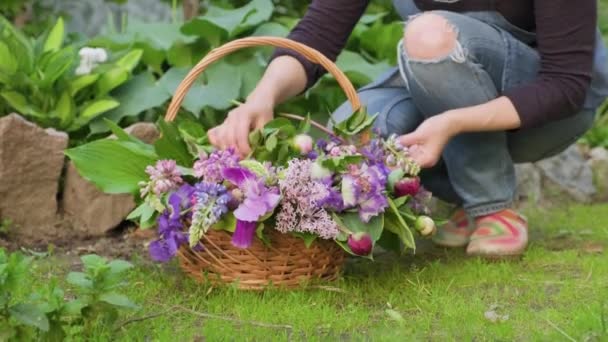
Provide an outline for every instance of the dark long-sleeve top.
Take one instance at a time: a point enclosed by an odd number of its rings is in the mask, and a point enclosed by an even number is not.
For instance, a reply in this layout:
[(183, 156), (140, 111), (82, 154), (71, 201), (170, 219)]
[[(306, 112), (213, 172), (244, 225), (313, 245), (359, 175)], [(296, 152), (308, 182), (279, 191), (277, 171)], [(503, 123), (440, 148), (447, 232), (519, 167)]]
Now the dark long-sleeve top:
[[(463, 0), (453, 3), (445, 3), (428, 0), (414, 0), (421, 10), (433, 10), (440, 9), (458, 12), (484, 10), (489, 3), (509, 21), (522, 29), (536, 32), (537, 38), (536, 47), (541, 57), (541, 66), (538, 76), (534, 81), (506, 90), (502, 94), (511, 100), (520, 116), (522, 128), (536, 126), (547, 122), (564, 118), (575, 114), (581, 109), (591, 82), (597, 20), (597, 0)], [(289, 38), (315, 48), (334, 61), (344, 47), (354, 27), (363, 14), (370, 0), (313, 0), (306, 14), (291, 32)], [(298, 59), (304, 67), (308, 80), (308, 87), (312, 86), (325, 72), (320, 66), (289, 50), (277, 49), (274, 56), (290, 55)]]

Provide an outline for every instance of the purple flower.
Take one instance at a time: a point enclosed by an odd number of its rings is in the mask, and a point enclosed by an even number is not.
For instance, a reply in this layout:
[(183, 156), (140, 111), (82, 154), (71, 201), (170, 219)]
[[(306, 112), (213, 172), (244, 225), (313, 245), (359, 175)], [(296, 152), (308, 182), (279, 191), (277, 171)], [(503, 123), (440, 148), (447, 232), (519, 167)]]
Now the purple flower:
[(228, 212), (228, 207), (231, 197), (224, 186), (219, 184), (206, 182), (200, 182), (195, 185), (192, 199), (193, 203), (193, 208), (192, 221), (189, 230), (189, 241), (191, 247), (195, 246), (199, 241), (202, 236), (211, 226), (219, 221), (223, 215)]
[(272, 212), (279, 202), (280, 198), (277, 188), (269, 188), (265, 186), (263, 179), (257, 176), (249, 170), (241, 167), (229, 168), (224, 169), (222, 174), (225, 179), (238, 187), (244, 193), (244, 199), (234, 212), (235, 217), (240, 220), (250, 222), (256, 222), (266, 215)]
[(235, 247), (243, 249), (249, 248), (252, 244), (256, 229), (257, 223), (255, 222), (251, 222), (247, 221), (237, 220), (236, 228), (232, 238), (232, 243)]
[(155, 165), (146, 167), (145, 171), (150, 177), (150, 182), (144, 183), (140, 191), (142, 197), (144, 197), (151, 192), (158, 196), (173, 190), (177, 188), (183, 181), (181, 177), (181, 173), (174, 160), (159, 160)]
[[(191, 200), (195, 189), (194, 187), (188, 184), (184, 184), (170, 195), (168, 199), (169, 208), (171, 211), (171, 218), (176, 219), (180, 218), (182, 212), (186, 211), (191, 208), (192, 204)], [(189, 210), (185, 218), (190, 218), (187, 216), (192, 214)]]
[(327, 184), (322, 181), (311, 178), (311, 169), (314, 162), (310, 160), (299, 160), (295, 159), (290, 161), (284, 173), (284, 177), (279, 182), (279, 186), (283, 197), (279, 211), (276, 217), (276, 229), (282, 233), (293, 232), (306, 232), (314, 234), (326, 239), (335, 239), (340, 232), (337, 225), (325, 208), (323, 208), (324, 202), (330, 194)]
[(371, 238), (369, 234), (362, 232), (356, 232), (358, 233), (351, 234), (348, 238), (347, 243), (351, 250), (354, 254), (362, 256), (366, 256), (370, 254), (373, 247), (373, 243)]
[(432, 198), (432, 193), (428, 191), (422, 186), (421, 186), (417, 194), (410, 199), (406, 204), (412, 209), (415, 214), (422, 215), (429, 215), (431, 211), (430, 206)]
[(162, 215), (159, 216), (157, 220), (159, 236), (161, 236), (157, 240), (152, 242), (149, 246), (149, 253), (151, 258), (156, 261), (163, 262), (169, 261), (177, 252), (180, 246), (188, 242), (187, 234), (184, 234), (183, 230), (183, 226), (179, 217), (174, 218), (169, 211), (165, 211)]
[(233, 167), (237, 167), (239, 158), (234, 149), (232, 148), (226, 150), (217, 150), (207, 156), (203, 155), (200, 156), (198, 161), (195, 162), (193, 168), (195, 176), (202, 179), (203, 181), (213, 183), (219, 183), (223, 181), (222, 171), (226, 168)]
[(341, 189), (345, 208), (351, 208), (358, 207), (359, 214), (362, 221), (367, 222), (373, 217), (384, 211), (388, 204), (384, 191), (387, 179), (386, 171), (381, 166), (364, 164), (360, 166), (352, 166), (348, 173), (343, 176)]
[(382, 141), (379, 139), (372, 139), (365, 147), (361, 148), (361, 154), (370, 161), (371, 164), (383, 164), (386, 157), (386, 152), (383, 145)]

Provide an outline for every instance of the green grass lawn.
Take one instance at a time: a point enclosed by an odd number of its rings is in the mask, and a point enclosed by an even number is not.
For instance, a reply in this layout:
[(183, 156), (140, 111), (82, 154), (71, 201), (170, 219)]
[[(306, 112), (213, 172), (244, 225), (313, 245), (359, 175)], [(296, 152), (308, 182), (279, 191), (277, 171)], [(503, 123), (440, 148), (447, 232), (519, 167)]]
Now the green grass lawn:
[[(134, 320), (120, 328), (112, 335), (112, 330), (101, 327), (96, 335), (99, 339), (171, 341), (210, 340), (265, 340), (348, 341), (371, 340), (377, 341), (430, 340), (541, 340), (546, 341), (575, 340), (608, 341), (608, 254), (603, 250), (608, 244), (608, 205), (595, 205), (546, 210), (529, 210), (532, 238), (530, 248), (522, 261), (491, 263), (465, 257), (461, 250), (442, 250), (424, 243), (421, 252), (414, 256), (381, 255), (375, 263), (359, 260), (349, 264), (343, 278), (327, 287), (317, 287), (296, 291), (241, 292), (230, 288), (213, 288), (195, 283), (183, 275), (175, 265), (151, 265), (142, 258), (136, 258), (127, 294), (143, 308), (129, 313), (121, 321)], [(37, 261), (35, 273), (43, 280), (50, 274), (59, 275), (67, 272), (68, 266), (59, 256)], [(484, 316), (495, 307), (494, 312), (506, 320), (494, 323)]]

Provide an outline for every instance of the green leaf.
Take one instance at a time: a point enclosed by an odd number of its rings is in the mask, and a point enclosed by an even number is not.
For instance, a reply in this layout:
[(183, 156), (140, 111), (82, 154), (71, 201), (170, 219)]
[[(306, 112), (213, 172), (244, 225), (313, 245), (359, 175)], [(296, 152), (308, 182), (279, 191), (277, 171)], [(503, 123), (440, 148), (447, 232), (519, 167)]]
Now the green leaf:
[(74, 119), (75, 115), (75, 106), (69, 92), (66, 89), (59, 99), (59, 100), (55, 109), (55, 114), (59, 117), (60, 121), (60, 127), (64, 128), (68, 126)]
[[(171, 93), (167, 92), (156, 80), (151, 72), (145, 72), (136, 76), (118, 88), (112, 93), (114, 98), (120, 103), (120, 106), (103, 116), (114, 122), (118, 122), (125, 117), (135, 116), (147, 110), (162, 106), (170, 97)], [(92, 133), (102, 133), (108, 131), (108, 127), (102, 120), (98, 119), (91, 124), (91, 129)]]
[(404, 25), (400, 22), (384, 23), (380, 21), (376, 21), (373, 26), (361, 34), (359, 38), (360, 42), (362, 48), (369, 52), (379, 60), (385, 60), (392, 65), (397, 64), (397, 55), (395, 47), (403, 36)]
[(121, 58), (117, 61), (116, 60), (116, 65), (120, 67), (124, 70), (130, 72), (138, 65), (141, 59), (143, 54), (143, 50), (139, 49), (134, 49)]
[(272, 152), (276, 147), (278, 143), (277, 135), (276, 133), (271, 135), (266, 139), (265, 146), (266, 150), (270, 152)]
[(340, 69), (348, 75), (353, 82), (360, 84), (368, 83), (375, 79), (390, 68), (390, 64), (383, 62), (372, 64), (365, 60), (360, 54), (346, 50), (344, 50), (339, 56), (336, 63)]
[(386, 314), (390, 317), (389, 318), (400, 323), (405, 323), (405, 319), (403, 317), (400, 313), (390, 308), (385, 310)]
[(234, 9), (225, 9), (214, 5), (210, 5), (205, 15), (199, 17), (184, 25), (182, 31), (189, 34), (197, 34), (203, 37), (210, 25), (220, 28), (226, 32), (229, 37), (235, 37), (238, 33), (260, 24), (271, 17), (274, 7), (271, 0), (253, 0), (244, 6)]
[(391, 214), (385, 214), (387, 219), (387, 223), (386, 228), (398, 235), (401, 239), (405, 246), (414, 250), (414, 252), (416, 247), (413, 234), (409, 227), (399, 212), (398, 208), (391, 198), (388, 198), (389, 206), (392, 212)]
[(76, 299), (69, 302), (65, 304), (64, 309), (66, 314), (74, 316), (80, 316), (82, 312), (82, 309), (86, 307), (87, 305), (81, 300), (80, 299)]
[(157, 155), (140, 145), (132, 142), (106, 139), (102, 139), (67, 150), (66, 155), (73, 161), (81, 176), (95, 184), (103, 191), (110, 193), (137, 193), (139, 189), (138, 182), (147, 181), (149, 177), (145, 171), (146, 167), (155, 163), (158, 159)]
[(364, 232), (369, 234), (371, 238), (374, 243), (380, 239), (384, 226), (384, 215), (382, 214), (376, 216), (371, 218), (370, 221), (366, 223), (362, 221), (358, 213), (352, 212), (347, 212), (339, 214), (340, 222), (344, 228), (353, 232)]
[(388, 217), (385, 217), (385, 228), (380, 238), (377, 242), (377, 244), (386, 250), (395, 252), (396, 253), (400, 253), (401, 251), (400, 237), (388, 228), (389, 222), (390, 224)]
[(10, 106), (19, 113), (23, 115), (28, 115), (33, 116), (39, 118), (44, 118), (45, 116), (37, 110), (33, 109), (28, 103), (26, 97), (19, 93), (15, 91), (5, 91), (0, 93), (0, 96), (5, 99)]
[(13, 306), (9, 308), (9, 312), (12, 318), (25, 325), (35, 327), (43, 331), (49, 331), (49, 322), (46, 316), (42, 310), (37, 306), (33, 304), (26, 303), (22, 303)]
[(237, 220), (233, 213), (231, 212), (226, 215), (224, 215), (220, 221), (213, 225), (212, 229), (217, 230), (222, 230), (230, 232), (234, 232), (236, 228)]
[(54, 26), (49, 33), (45, 42), (43, 50), (44, 52), (51, 51), (56, 51), (60, 49), (63, 43), (64, 34), (65, 32), (64, 27), (64, 23), (63, 18), (60, 17)]
[(0, 72), (6, 73), (10, 76), (14, 74), (18, 69), (19, 65), (16, 57), (11, 53), (10, 49), (4, 42), (0, 41), (0, 61), (2, 61), (0, 64)]
[(193, 55), (193, 49), (191, 45), (180, 42), (176, 42), (167, 52), (167, 60), (169, 64), (175, 67), (182, 68), (192, 67), (195, 63), (195, 59)]
[(45, 60), (40, 62), (40, 67), (42, 70), (40, 87), (44, 88), (49, 87), (60, 78), (66, 76), (76, 61), (76, 55), (73, 46), (68, 46), (56, 52), (48, 52)]
[(124, 295), (119, 294), (114, 292), (109, 292), (101, 295), (100, 298), (101, 301), (108, 303), (112, 305), (125, 308), (136, 309), (139, 307), (134, 303), (127, 297)]
[(78, 92), (87, 87), (93, 84), (99, 79), (100, 75), (98, 74), (91, 74), (87, 75), (82, 75), (70, 82), (70, 94), (71, 96), (75, 96)]
[(242, 78), (242, 82), (240, 92), (240, 98), (245, 98), (254, 90), (262, 76), (264, 72), (264, 67), (256, 56), (252, 56), (245, 61), (240, 63), (240, 69), (239, 71)]
[(129, 269), (133, 268), (133, 264), (130, 263), (124, 260), (112, 260), (108, 265), (110, 268), (110, 273), (113, 274), (117, 275), (122, 273)]
[(275, 22), (267, 22), (257, 27), (252, 36), (264, 36), (283, 37), (287, 37), (290, 31), (287, 27)]
[(98, 95), (104, 95), (108, 93), (126, 82), (129, 78), (129, 72), (123, 68), (117, 67), (105, 72), (104, 72), (96, 84), (97, 92)]
[[(232, 106), (232, 100), (239, 97), (240, 92), (242, 75), (239, 68), (224, 61), (220, 61), (215, 63), (205, 72), (206, 84), (203, 84), (201, 80), (194, 83), (183, 102), (183, 107), (194, 114), (198, 114), (204, 107), (208, 106), (215, 109), (224, 110)], [(170, 94), (174, 94), (178, 86), (185, 77), (189, 70), (188, 69), (172, 68), (158, 81), (166, 90)]]
[[(390, 172), (388, 177), (387, 188), (388, 191), (392, 193), (394, 190), (395, 183), (399, 181), (404, 178), (405, 173), (402, 168), (398, 168)], [(400, 208), (400, 205), (396, 206)]]
[(128, 25), (127, 32), (132, 33), (137, 37), (137, 40), (146, 42), (153, 48), (165, 52), (170, 49), (174, 43), (180, 41), (186, 43), (193, 43), (198, 38), (183, 34), (181, 31), (182, 24), (178, 22), (171, 23), (151, 22), (147, 23), (140, 21), (130, 20)]
[(268, 175), (268, 172), (264, 165), (258, 161), (253, 159), (246, 159), (239, 162), (240, 165), (248, 169), (257, 175), (257, 176), (264, 177)]
[(293, 235), (300, 238), (304, 240), (304, 245), (305, 243), (306, 248), (310, 248), (310, 247), (318, 237), (317, 235), (309, 233), (294, 233)]
[(93, 119), (117, 107), (121, 104), (117, 101), (112, 99), (101, 99), (86, 105), (80, 114), (72, 124), (69, 129), (70, 131), (77, 130), (89, 123)]
[(68, 283), (83, 289), (90, 289), (94, 286), (92, 282), (85, 273), (79, 272), (70, 272), (67, 277), (66, 279)]
[(160, 159), (171, 159), (176, 161), (178, 165), (189, 167), (193, 164), (194, 158), (190, 153), (186, 144), (181, 137), (175, 123), (168, 123), (162, 119), (157, 123), (161, 133), (161, 138), (155, 141), (154, 145), (156, 153)]

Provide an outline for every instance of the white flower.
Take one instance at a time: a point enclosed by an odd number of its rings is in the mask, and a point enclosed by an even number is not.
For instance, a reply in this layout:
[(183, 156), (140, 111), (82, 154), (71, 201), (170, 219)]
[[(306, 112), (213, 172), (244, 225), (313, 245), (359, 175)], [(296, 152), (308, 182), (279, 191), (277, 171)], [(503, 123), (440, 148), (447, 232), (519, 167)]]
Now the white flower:
[(93, 69), (97, 67), (98, 63), (102, 63), (107, 61), (108, 57), (106, 50), (102, 48), (83, 47), (79, 51), (80, 60), (80, 64), (76, 71), (76, 75), (83, 75), (90, 74)]

